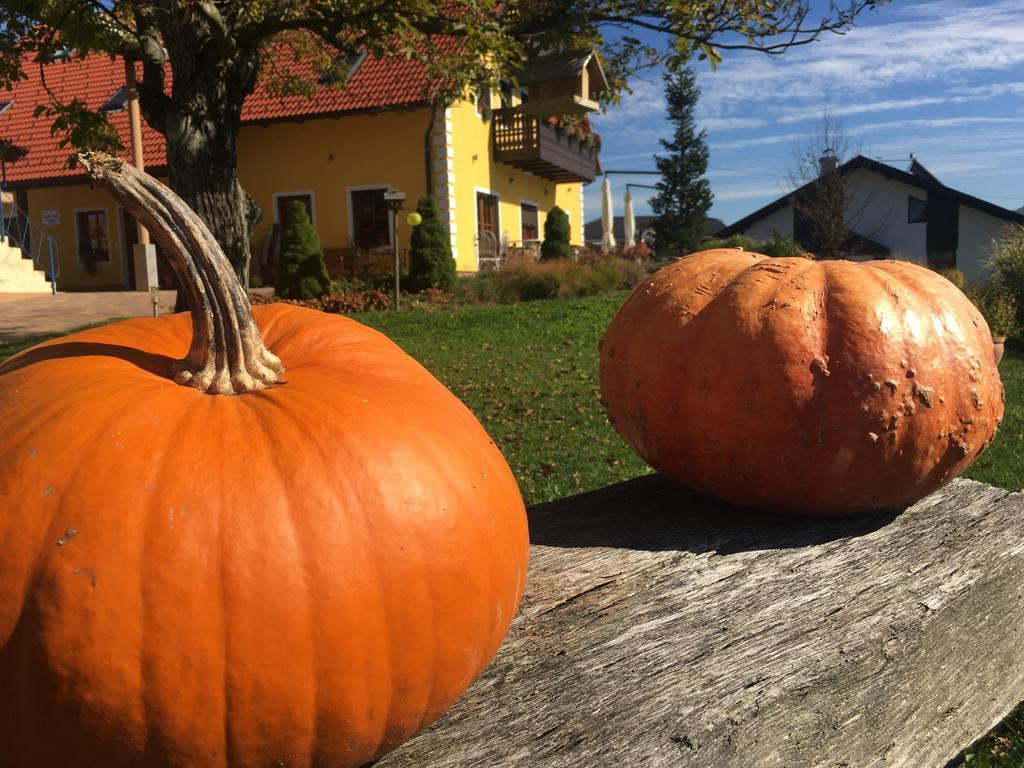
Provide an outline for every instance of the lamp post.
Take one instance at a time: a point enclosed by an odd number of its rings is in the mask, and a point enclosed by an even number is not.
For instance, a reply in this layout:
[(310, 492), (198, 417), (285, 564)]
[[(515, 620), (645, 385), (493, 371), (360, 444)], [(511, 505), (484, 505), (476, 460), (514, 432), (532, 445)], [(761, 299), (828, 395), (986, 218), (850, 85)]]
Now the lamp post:
[(385, 203), (391, 214), (392, 226), (392, 234), (395, 262), (394, 287), (395, 309), (398, 310), (400, 305), (400, 256), (398, 238), (398, 214), (402, 209), (407, 194), (397, 190), (390, 190), (384, 193)]

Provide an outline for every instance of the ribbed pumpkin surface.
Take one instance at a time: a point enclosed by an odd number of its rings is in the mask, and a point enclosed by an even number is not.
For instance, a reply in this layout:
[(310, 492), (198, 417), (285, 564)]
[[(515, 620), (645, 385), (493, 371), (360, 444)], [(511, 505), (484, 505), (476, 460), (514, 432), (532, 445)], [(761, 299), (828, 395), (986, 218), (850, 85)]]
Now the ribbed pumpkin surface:
[(287, 366), (283, 385), (235, 397), (209, 396), (171, 382), (164, 371), (189, 346), (189, 315), (134, 320), (61, 338), (0, 365), (0, 760), (13, 768), (111, 768), (123, 766), (361, 766), (406, 740), (440, 716), (490, 661), (511, 622), (525, 584), (528, 538), (523, 503), (507, 463), (471, 413), (425, 370), (382, 335), (348, 319), (277, 304), (253, 311), (264, 339)]
[(766, 257), (732, 248), (696, 253), (669, 264), (636, 289), (614, 317), (603, 340), (600, 365), (601, 389), (611, 422), (629, 445), (654, 468), (694, 490), (746, 507), (835, 515), (909, 504), (965, 470), (991, 441), (1003, 414), (1002, 387), (993, 359), (991, 335), (983, 318), (956, 287), (930, 270), (896, 260), (861, 263)]

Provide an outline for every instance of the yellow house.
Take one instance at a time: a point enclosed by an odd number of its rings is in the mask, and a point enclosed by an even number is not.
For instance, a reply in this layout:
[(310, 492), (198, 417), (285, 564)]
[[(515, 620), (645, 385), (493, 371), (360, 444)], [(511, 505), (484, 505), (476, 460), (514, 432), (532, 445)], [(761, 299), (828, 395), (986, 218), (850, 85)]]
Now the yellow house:
[[(355, 56), (347, 82), (341, 87), (318, 83), (314, 96), (276, 96), (261, 85), (246, 102), (237, 149), (240, 182), (264, 210), (252, 239), (254, 276), (272, 255), (288, 204), (297, 199), (306, 205), (332, 270), (372, 265), (376, 256), (393, 253), (392, 230), (383, 194), (391, 189), (405, 192), (407, 210), (424, 194), (433, 194), (449, 231), (457, 270), (468, 273), (493, 264), (506, 254), (535, 250), (549, 212), (557, 205), (569, 214), (572, 245), (583, 244), (583, 189), (597, 174), (597, 138), (549, 116), (592, 109), (591, 95), (605, 84), (596, 56), (587, 52), (538, 59), (522, 72), (517, 86), (507, 82), (496, 92), (442, 106), (431, 103), (425, 69), (419, 61)], [(45, 118), (33, 118), (33, 109), (44, 97), (37, 71), (0, 96), (0, 140), (18, 148), (18, 160), (5, 164), (7, 190), (13, 194), (17, 213), (5, 204), (5, 217), (28, 215), (34, 240), (23, 249), (38, 254), (49, 237), (59, 249), (58, 287), (62, 290), (126, 289), (136, 285), (131, 249), (137, 235), (133, 220), (104, 192), (90, 187), (81, 171), (68, 166), (69, 149), (60, 149)], [(124, 64), (99, 56), (75, 61), (47, 65), (46, 84), (60, 94), (74, 94), (107, 113), (128, 147), (129, 137)], [(144, 125), (142, 145), (148, 172), (166, 177), (164, 139)], [(409, 228), (401, 215), (398, 228), (399, 249), (408, 248)]]

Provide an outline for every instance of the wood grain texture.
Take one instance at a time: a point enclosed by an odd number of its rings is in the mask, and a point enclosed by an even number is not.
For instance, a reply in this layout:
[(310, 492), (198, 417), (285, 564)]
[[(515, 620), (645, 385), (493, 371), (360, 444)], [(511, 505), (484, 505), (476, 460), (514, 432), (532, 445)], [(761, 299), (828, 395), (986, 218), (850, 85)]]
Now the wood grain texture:
[(379, 768), (567, 766), (790, 767), (941, 766), (984, 733), (1024, 697), (1024, 497), (965, 480), (956, 481), (904, 511), (822, 520), (748, 513), (699, 498), (653, 475), (531, 509), (531, 573), (520, 613), (494, 663), (438, 724), (377, 764)]

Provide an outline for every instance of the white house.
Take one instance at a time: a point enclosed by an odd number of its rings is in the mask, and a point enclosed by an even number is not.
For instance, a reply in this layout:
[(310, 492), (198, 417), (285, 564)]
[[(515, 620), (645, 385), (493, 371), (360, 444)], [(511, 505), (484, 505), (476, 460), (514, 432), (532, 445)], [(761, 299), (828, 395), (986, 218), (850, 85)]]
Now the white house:
[[(969, 281), (983, 280), (989, 243), (1002, 235), (1008, 224), (1024, 224), (1024, 215), (945, 186), (915, 159), (907, 172), (859, 155), (837, 168), (846, 181), (847, 196), (856, 212), (856, 220), (847, 222), (853, 238), (862, 245), (860, 258), (901, 258), (939, 269), (954, 267), (961, 270)], [(778, 199), (725, 228), (719, 237), (742, 234), (764, 241), (776, 235), (792, 237), (812, 251), (814, 246), (800, 237), (807, 232), (791, 200), (810, 188), (810, 184)]]

